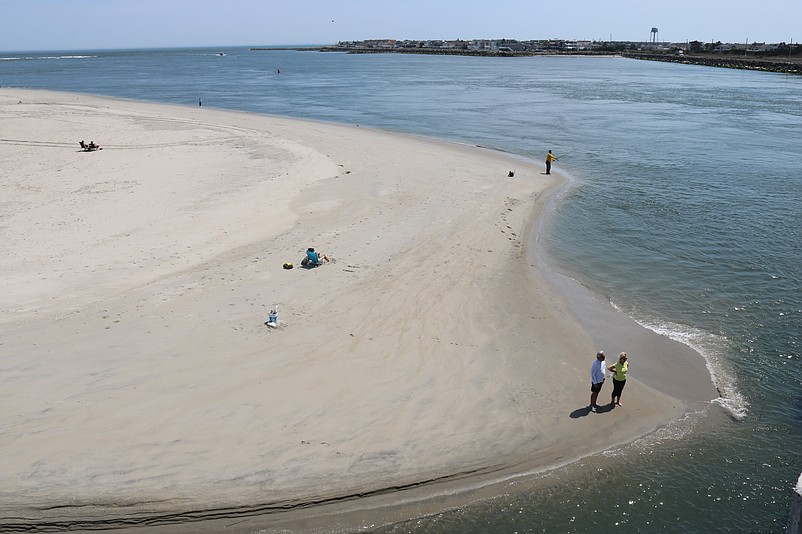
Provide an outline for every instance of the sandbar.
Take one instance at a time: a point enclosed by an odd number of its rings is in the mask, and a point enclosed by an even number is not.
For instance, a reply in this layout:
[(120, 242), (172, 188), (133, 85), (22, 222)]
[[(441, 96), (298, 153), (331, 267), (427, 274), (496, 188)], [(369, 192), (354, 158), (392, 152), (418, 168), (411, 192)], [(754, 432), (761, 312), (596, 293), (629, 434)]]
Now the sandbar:
[[(532, 243), (546, 199), (562, 182), (559, 171), (546, 177), (541, 165), (494, 150), (359, 127), (212, 109), (155, 104), (65, 93), (3, 88), (0, 92), (0, 363), (0, 528), (88, 528), (159, 525), (259, 514), (269, 517), (332, 503), (354, 506), (375, 495), (391, 501), (408, 490), (467, 485), (520, 471), (556, 467), (650, 433), (686, 413), (693, 404), (716, 396), (706, 379), (691, 389), (670, 389), (684, 373), (704, 376), (704, 367), (668, 370), (657, 364), (666, 354), (630, 354), (634, 369), (642, 357), (644, 372), (627, 382), (623, 408), (588, 415), (589, 371), (598, 342), (536, 265)], [(310, 270), (299, 265), (309, 246), (326, 255), (330, 261)], [(278, 328), (266, 327), (269, 309), (278, 307)], [(95, 141), (103, 150), (82, 152), (78, 141)]]

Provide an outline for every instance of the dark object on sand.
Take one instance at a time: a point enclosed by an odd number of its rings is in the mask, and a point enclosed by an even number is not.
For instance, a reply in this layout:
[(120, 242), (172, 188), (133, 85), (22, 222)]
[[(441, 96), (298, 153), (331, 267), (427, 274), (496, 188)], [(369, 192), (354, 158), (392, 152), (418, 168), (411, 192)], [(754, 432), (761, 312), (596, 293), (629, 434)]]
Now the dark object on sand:
[(84, 151), (88, 151), (101, 150), (103, 149), (98, 145), (97, 145), (92, 141), (89, 142), (91, 143), (86, 144), (82, 139), (79, 143), (81, 147)]

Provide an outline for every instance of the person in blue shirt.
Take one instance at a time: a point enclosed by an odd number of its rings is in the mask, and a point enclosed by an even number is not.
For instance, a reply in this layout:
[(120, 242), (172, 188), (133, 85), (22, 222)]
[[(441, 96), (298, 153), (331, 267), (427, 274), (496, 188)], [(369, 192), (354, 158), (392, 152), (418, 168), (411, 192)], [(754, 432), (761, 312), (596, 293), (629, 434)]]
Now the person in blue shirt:
[(307, 249), (307, 254), (308, 264), (313, 266), (320, 265), (322, 262), (318, 253), (313, 250), (315, 249), (311, 247)]

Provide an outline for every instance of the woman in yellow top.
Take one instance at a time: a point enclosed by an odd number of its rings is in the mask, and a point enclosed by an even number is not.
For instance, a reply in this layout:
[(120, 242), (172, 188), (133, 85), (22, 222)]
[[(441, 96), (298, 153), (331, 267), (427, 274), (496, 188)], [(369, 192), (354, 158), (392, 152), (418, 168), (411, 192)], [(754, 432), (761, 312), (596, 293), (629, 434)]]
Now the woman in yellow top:
[(608, 370), (613, 373), (613, 388), (611, 401), (610, 405), (622, 406), (620, 400), (622, 391), (626, 383), (628, 368), (627, 354), (624, 352), (620, 352), (618, 362), (608, 367)]

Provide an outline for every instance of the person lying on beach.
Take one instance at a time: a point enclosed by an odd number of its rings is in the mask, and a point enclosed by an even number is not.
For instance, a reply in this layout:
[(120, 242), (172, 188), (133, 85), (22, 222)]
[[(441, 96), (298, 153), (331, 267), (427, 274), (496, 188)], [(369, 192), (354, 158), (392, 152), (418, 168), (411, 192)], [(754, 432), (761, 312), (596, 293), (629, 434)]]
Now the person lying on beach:
[(91, 151), (101, 149), (101, 148), (92, 141), (91, 140), (89, 144), (86, 144), (82, 139), (79, 144), (84, 151)]

